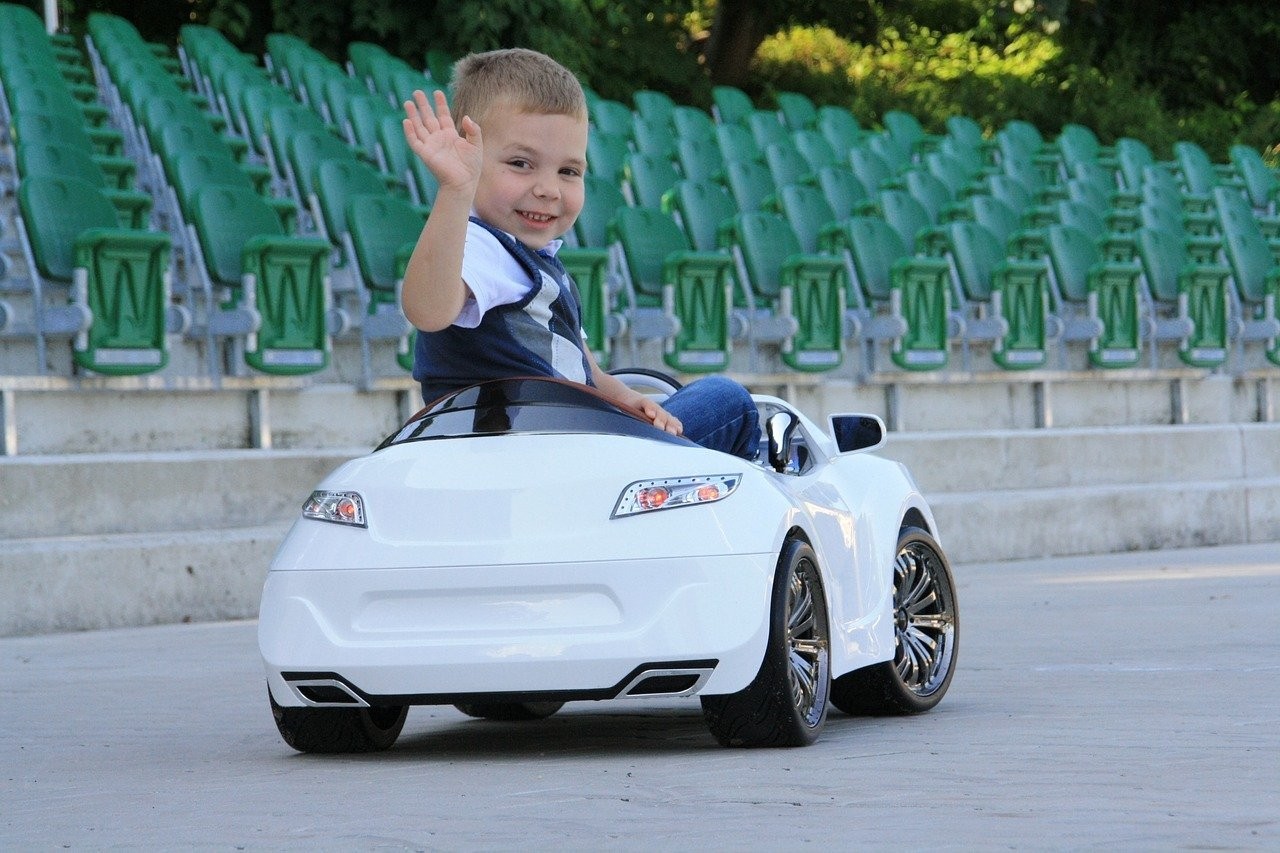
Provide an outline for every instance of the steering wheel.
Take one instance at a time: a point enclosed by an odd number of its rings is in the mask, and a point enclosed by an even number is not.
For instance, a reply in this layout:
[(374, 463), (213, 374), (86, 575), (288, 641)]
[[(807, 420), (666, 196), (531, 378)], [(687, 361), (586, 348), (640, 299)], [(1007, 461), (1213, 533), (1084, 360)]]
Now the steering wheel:
[(683, 387), (682, 383), (670, 375), (660, 371), (643, 368), (616, 368), (608, 373), (617, 378), (629, 387), (642, 393), (649, 393), (664, 396), (670, 396)]

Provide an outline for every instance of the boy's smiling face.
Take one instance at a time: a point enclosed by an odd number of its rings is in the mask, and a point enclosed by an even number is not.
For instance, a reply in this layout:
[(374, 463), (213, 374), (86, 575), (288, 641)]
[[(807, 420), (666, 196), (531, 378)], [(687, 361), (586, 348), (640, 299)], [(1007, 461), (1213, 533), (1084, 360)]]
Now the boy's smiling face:
[(476, 214), (491, 225), (509, 233), (534, 250), (539, 250), (571, 228), (583, 206), (586, 163), (587, 123), (585, 119), (567, 115), (523, 112), (504, 104), (497, 104), (487, 110), (481, 122), (484, 160), (473, 204)]

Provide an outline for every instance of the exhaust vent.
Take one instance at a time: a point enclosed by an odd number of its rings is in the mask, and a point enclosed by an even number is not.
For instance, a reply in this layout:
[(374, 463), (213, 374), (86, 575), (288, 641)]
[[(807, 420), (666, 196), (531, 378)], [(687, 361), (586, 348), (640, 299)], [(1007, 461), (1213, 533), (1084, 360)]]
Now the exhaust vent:
[(702, 687), (714, 669), (714, 661), (708, 667), (656, 667), (639, 671), (622, 691), (621, 695), (641, 697), (672, 697), (693, 695)]
[(303, 679), (301, 680), (288, 680), (288, 684), (293, 690), (307, 705), (323, 707), (368, 707), (368, 703), (355, 693), (343, 682), (333, 679)]

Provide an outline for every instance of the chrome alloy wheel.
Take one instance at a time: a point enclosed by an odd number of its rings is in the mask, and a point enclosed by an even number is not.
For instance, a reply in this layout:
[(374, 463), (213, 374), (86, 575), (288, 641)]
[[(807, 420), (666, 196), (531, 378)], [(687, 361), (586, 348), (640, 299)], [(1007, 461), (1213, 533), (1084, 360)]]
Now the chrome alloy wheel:
[(815, 588), (813, 577), (818, 569), (809, 559), (798, 561), (789, 580), (786, 605), (788, 664), (787, 671), (793, 706), (803, 719), (812, 721), (824, 712), (829, 684), (830, 647), (826, 615), (818, 609), (825, 609), (825, 601), (815, 602)]
[(929, 696), (945, 683), (951, 670), (955, 648), (956, 606), (953, 589), (937, 551), (927, 542), (917, 539), (904, 542), (896, 558), (894, 572), (895, 668), (904, 686), (919, 697)]

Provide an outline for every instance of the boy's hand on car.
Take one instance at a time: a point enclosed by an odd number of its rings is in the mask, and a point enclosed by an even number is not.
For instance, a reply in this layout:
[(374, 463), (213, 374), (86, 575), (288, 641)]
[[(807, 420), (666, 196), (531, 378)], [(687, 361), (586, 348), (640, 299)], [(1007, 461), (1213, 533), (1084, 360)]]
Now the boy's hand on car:
[(412, 100), (404, 102), (406, 117), (403, 122), (405, 137), (410, 148), (430, 170), (442, 187), (474, 189), (480, 175), (483, 155), (480, 127), (468, 116), (464, 116), (461, 122), (462, 135), (455, 126), (444, 93), (438, 90), (434, 92), (434, 109), (423, 91), (415, 89)]
[(665, 410), (657, 403), (645, 395), (636, 395), (640, 398), (637, 402), (637, 406), (655, 427), (676, 436), (682, 435), (683, 426), (679, 419)]

